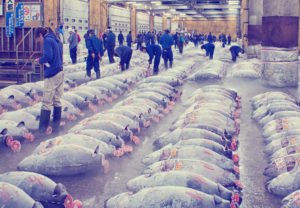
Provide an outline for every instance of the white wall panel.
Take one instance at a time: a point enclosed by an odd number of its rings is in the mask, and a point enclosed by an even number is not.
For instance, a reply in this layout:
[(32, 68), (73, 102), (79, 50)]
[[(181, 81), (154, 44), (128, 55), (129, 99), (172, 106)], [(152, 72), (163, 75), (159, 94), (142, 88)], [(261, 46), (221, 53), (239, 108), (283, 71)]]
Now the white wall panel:
[(118, 31), (122, 31), (125, 36), (130, 30), (130, 11), (129, 9), (113, 6), (112, 5), (109, 9), (109, 25), (114, 33), (117, 34), (120, 32)]
[(163, 21), (162, 17), (158, 16), (154, 16), (154, 29), (158, 32), (163, 30)]
[(138, 33), (143, 32), (148, 32), (150, 29), (150, 18), (149, 14), (141, 12), (137, 12), (137, 31)]
[(62, 18), (64, 23), (65, 37), (66, 38), (70, 37), (69, 36), (68, 31), (67, 33), (68, 28), (77, 29), (82, 38), (88, 28), (89, 11), (88, 0), (62, 0), (61, 5), (62, 3)]

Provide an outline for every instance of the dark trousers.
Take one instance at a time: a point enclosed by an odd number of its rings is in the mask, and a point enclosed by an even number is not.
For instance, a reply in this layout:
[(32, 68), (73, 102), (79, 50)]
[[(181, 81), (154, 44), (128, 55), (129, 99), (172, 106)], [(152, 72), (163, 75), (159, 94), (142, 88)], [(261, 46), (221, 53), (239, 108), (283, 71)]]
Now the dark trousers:
[(232, 56), (232, 61), (235, 62), (236, 62), (238, 54), (234, 51), (230, 51)]
[(99, 79), (100, 77), (100, 69), (99, 58), (100, 57), (96, 56), (94, 58), (89, 54), (87, 58), (86, 66), (87, 76), (91, 77), (91, 71), (93, 67), (96, 74), (96, 78)]
[(141, 48), (142, 44), (141, 42), (137, 42), (137, 50), (139, 50)]
[(131, 48), (132, 44), (131, 42), (127, 42), (127, 46)]
[(211, 48), (213, 49), (209, 50), (209, 55), (210, 59), (213, 59), (214, 53), (214, 49), (216, 48)]
[(107, 47), (107, 53), (109, 58), (109, 62), (110, 64), (115, 63), (114, 56), (114, 47)]
[(183, 44), (179, 44), (178, 46), (180, 54), (183, 54)]
[(159, 66), (161, 58), (161, 53), (157, 54), (156, 53), (154, 60), (154, 66), (153, 70), (154, 74), (157, 74), (159, 71)]
[(72, 62), (72, 64), (76, 64), (77, 62), (77, 47), (73, 47), (75, 48), (70, 49), (70, 55)]
[(165, 48), (167, 49), (163, 49), (163, 58), (165, 63), (167, 63), (169, 61), (172, 66), (173, 58), (173, 53), (171, 48)]
[(223, 42), (222, 47), (225, 48), (226, 42)]
[(121, 70), (123, 71), (129, 69), (131, 57), (132, 57), (132, 51), (130, 51), (130, 52), (126, 54), (122, 57), (120, 62)]
[(119, 45), (122, 46), (123, 45), (123, 41), (119, 41)]

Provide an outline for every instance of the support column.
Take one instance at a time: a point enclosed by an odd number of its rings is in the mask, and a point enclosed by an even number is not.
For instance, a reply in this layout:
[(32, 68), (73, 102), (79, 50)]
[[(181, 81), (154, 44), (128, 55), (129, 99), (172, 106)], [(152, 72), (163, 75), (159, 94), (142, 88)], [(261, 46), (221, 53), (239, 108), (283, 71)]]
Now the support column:
[(133, 40), (135, 40), (137, 35), (137, 22), (136, 18), (137, 14), (136, 8), (132, 7), (131, 9), (130, 7), (130, 26)]
[[(59, 1), (47, 0), (45, 0), (43, 6), (44, 12), (43, 10), (44, 16), (43, 23), (42, 25), (46, 27), (51, 27), (54, 31), (58, 25), (58, 21), (59, 5)], [(29, 26), (28, 24), (27, 26)], [(31, 26), (33, 26), (32, 24)]]
[(262, 30), (262, 44), (261, 57), (263, 64), (263, 77), (267, 83), (272, 86), (283, 87), (298, 87), (298, 42), (299, 20), (299, 0), (291, 0), (287, 1), (277, 0), (264, 0), (263, 5)]
[(248, 9), (248, 4), (249, 0), (242, 0), (241, 5), (240, 16), (241, 34), (238, 34), (238, 30), (237, 33), (237, 38), (241, 38), (242, 42), (243, 49), (248, 47), (248, 24), (249, 20)]
[(153, 32), (154, 30), (154, 15), (152, 12), (149, 17), (150, 24), (149, 25), (149, 31)]
[(247, 52), (248, 58), (260, 58), (261, 56), (261, 46), (262, 30), (262, 26), (263, 6), (263, 0), (249, 0), (249, 6), (248, 4), (249, 11), (249, 15), (248, 36), (248, 45)]
[(168, 30), (167, 18), (168, 17), (164, 16), (162, 18), (163, 23), (162, 24), (162, 28), (164, 32), (167, 28)]
[(89, 3), (89, 27), (90, 29), (94, 29), (96, 32), (97, 35), (99, 31), (104, 32), (106, 31), (107, 23), (107, 2), (104, 0), (90, 0)]

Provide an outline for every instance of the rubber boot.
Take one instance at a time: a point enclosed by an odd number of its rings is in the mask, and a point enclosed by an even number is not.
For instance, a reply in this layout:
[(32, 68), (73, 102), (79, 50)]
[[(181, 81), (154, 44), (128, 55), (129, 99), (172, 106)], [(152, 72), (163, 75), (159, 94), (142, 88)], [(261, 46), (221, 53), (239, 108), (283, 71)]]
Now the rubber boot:
[(172, 60), (171, 62), (170, 60), (170, 68), (172, 68), (173, 64)]
[(96, 74), (96, 79), (100, 79), (101, 75), (100, 77), (100, 71), (97, 71)]
[(39, 132), (43, 134), (46, 133), (48, 126), (49, 128), (50, 119), (51, 111), (42, 109), (40, 115), (39, 130)]
[(58, 134), (59, 133), (60, 125), (62, 111), (62, 107), (54, 107), (53, 116), (52, 125), (52, 129), (54, 134)]
[(168, 69), (168, 65), (167, 61), (164, 61), (165, 70), (166, 69)]

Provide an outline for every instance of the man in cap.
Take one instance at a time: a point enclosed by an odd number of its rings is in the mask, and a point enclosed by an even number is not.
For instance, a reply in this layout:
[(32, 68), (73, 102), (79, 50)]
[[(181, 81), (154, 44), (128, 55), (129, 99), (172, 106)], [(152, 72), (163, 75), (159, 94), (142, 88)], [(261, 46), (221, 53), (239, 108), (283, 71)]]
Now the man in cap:
[(70, 53), (71, 61), (72, 59), (72, 64), (76, 64), (77, 62), (77, 51), (78, 39), (76, 33), (70, 28), (69, 27), (68, 31), (70, 35), (68, 39)]
[(114, 57), (114, 50), (116, 43), (116, 36), (112, 31), (110, 27), (107, 29), (109, 30), (106, 41), (106, 46), (107, 52), (109, 59), (109, 63), (111, 64), (115, 62)]
[(89, 34), (89, 36), (87, 40), (87, 45), (88, 53), (86, 69), (87, 71), (87, 76), (91, 78), (91, 70), (93, 67), (96, 74), (96, 79), (100, 79), (100, 67), (99, 60), (100, 62), (104, 53), (103, 46), (103, 42), (95, 35), (95, 31), (94, 30), (90, 30), (88, 34)]
[(114, 54), (116, 56), (120, 58), (120, 66), (122, 71), (129, 69), (130, 62), (132, 55), (132, 49), (130, 47), (126, 46), (119, 46), (119, 47), (115, 49)]
[(169, 33), (170, 33), (169, 30), (166, 30), (164, 35), (160, 37), (160, 44), (162, 47), (163, 51), (163, 55), (162, 55), (164, 60), (164, 64), (166, 69), (168, 68), (168, 60), (170, 64), (171, 69), (172, 68), (173, 62), (173, 57), (172, 46), (174, 42), (174, 41), (172, 37)]

